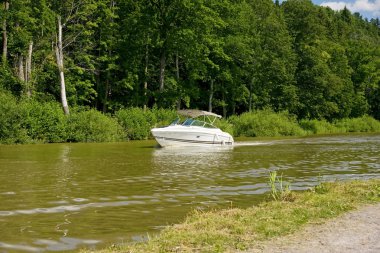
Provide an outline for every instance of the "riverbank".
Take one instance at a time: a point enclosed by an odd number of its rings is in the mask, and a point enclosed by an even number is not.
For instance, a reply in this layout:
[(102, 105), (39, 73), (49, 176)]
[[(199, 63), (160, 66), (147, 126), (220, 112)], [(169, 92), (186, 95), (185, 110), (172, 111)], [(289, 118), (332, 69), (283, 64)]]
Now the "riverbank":
[[(111, 114), (104, 114), (96, 110), (83, 107), (72, 107), (70, 115), (64, 115), (60, 105), (55, 102), (41, 102), (25, 99), (17, 99), (12, 95), (0, 92), (0, 144), (50, 143), (81, 142), (112, 142), (132, 140), (143, 140), (153, 138), (149, 130), (153, 128), (167, 125), (177, 117), (176, 110), (157, 108), (145, 109), (139, 108), (127, 108), (118, 110)], [(295, 136), (305, 136), (319, 134), (366, 133), (380, 132), (380, 122), (372, 117), (365, 115), (355, 118), (334, 119), (329, 121), (312, 119), (299, 119), (285, 111), (275, 112), (269, 109), (263, 109), (231, 116), (227, 119), (217, 120), (215, 125), (235, 137), (272, 137)]]
[(289, 192), (283, 191), (277, 198), (246, 209), (233, 208), (225, 210), (202, 212), (204, 211), (193, 211), (182, 224), (173, 225), (163, 230), (158, 237), (151, 238), (148, 242), (129, 245), (114, 246), (100, 251), (104, 253), (113, 252), (232, 252), (258, 249), (259, 245), (265, 244), (280, 237), (296, 232), (310, 224), (321, 223), (363, 206), (380, 202), (380, 179), (372, 179), (374, 180), (333, 183), (323, 183), (307, 191), (301, 192)]

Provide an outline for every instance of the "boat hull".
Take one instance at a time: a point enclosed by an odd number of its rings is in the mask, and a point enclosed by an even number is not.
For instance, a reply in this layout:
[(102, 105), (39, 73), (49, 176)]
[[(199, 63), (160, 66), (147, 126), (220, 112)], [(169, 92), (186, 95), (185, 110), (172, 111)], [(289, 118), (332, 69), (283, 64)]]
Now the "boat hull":
[(162, 128), (155, 128), (151, 130), (152, 133), (156, 140), (162, 147), (175, 146), (229, 146), (233, 145), (233, 138), (229, 133), (224, 132), (217, 128), (206, 128), (194, 126), (185, 126), (178, 125), (174, 126), (170, 126)]

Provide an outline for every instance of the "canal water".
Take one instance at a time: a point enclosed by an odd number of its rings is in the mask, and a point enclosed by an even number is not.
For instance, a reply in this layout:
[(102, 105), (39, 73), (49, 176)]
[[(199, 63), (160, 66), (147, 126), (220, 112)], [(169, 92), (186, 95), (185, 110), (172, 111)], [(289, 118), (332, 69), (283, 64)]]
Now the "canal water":
[(321, 181), (380, 178), (380, 134), (366, 134), (288, 139), (250, 140), (237, 142), (234, 148), (158, 148), (154, 141), (141, 141), (121, 143), (83, 144), (0, 145), (0, 252), (37, 252), (68, 251), (83, 248), (101, 248), (114, 244), (145, 240), (158, 232), (167, 225), (181, 222), (189, 211), (196, 209), (212, 209), (251, 206), (263, 199), (268, 191), (268, 176), (270, 171), (278, 171), (285, 181), (290, 183), (292, 190), (306, 190)]

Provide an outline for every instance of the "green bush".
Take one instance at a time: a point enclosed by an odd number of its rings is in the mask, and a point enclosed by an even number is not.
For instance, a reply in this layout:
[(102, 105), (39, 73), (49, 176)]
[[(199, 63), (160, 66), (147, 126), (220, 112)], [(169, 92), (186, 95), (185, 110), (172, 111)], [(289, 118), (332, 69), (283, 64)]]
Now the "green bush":
[(18, 143), (25, 143), (29, 141), (28, 134), (27, 136), (27, 131), (23, 128), (22, 124), (25, 118), (25, 114), (21, 107), (18, 105), (18, 101), (10, 94), (5, 92), (0, 92), (0, 142), (5, 144)]
[(219, 119), (215, 121), (215, 126), (221, 129), (221, 130), (230, 134), (231, 134), (233, 137), (235, 133), (234, 132), (234, 125), (229, 122), (228, 120), (223, 119)]
[(117, 111), (115, 115), (118, 121), (123, 128), (126, 133), (128, 139), (134, 140), (138, 140), (147, 139), (149, 136), (151, 127), (156, 121), (155, 115), (149, 110), (145, 112), (139, 108), (127, 108), (129, 109), (124, 109)]
[(67, 140), (66, 127), (66, 118), (63, 112), (62, 108), (58, 102), (52, 102), (42, 103), (32, 100), (25, 100), (21, 103), (21, 107), (25, 114), (25, 118), (23, 121), (23, 128), (25, 128), (29, 137), (34, 141), (41, 142), (64, 142)]
[(334, 123), (338, 128), (342, 128), (346, 129), (347, 132), (380, 132), (380, 122), (369, 116), (366, 115), (358, 118), (351, 118), (338, 120)]
[(169, 124), (175, 119), (177, 115), (174, 111), (166, 109), (158, 109), (156, 108), (144, 110), (140, 108), (130, 108), (126, 109), (122, 109), (115, 113), (116, 117), (125, 130), (127, 134), (127, 138), (133, 140), (140, 140), (147, 139), (151, 136), (150, 129), (156, 127), (161, 126), (165, 126)]
[(234, 126), (234, 134), (237, 136), (259, 137), (274, 136), (301, 136), (307, 133), (297, 124), (296, 119), (287, 112), (282, 112), (276, 113), (268, 109), (247, 113), (244, 113), (239, 116), (233, 116), (228, 119)]
[(75, 142), (109, 142), (122, 140), (124, 136), (121, 126), (118, 123), (116, 119), (107, 116), (98, 111), (92, 109), (87, 111), (72, 112), (67, 119), (68, 141)]
[(158, 109), (154, 107), (155, 108), (151, 109), (152, 113), (154, 114), (156, 118), (156, 122), (151, 126), (158, 127), (166, 126), (168, 125), (178, 116), (175, 110), (165, 109), (161, 109), (163, 108)]
[(325, 120), (301, 120), (299, 123), (302, 128), (308, 132), (312, 134), (334, 134), (350, 132), (380, 132), (380, 122), (369, 116), (364, 116), (357, 118), (349, 118), (337, 120), (331, 124)]
[(330, 123), (325, 120), (318, 120), (315, 119), (311, 120), (302, 120), (298, 123), (302, 128), (310, 134), (327, 134), (338, 133), (342, 133), (346, 132), (345, 128), (339, 128), (334, 125), (335, 124)]

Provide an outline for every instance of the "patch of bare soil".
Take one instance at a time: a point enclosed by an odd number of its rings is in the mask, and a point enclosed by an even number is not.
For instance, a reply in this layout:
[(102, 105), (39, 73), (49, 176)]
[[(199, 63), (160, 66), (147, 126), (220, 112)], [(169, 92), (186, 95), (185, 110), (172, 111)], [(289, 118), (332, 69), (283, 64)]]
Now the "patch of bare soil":
[(246, 253), (255, 253), (260, 252), (267, 253), (278, 253), (282, 252), (291, 253), (354, 253), (362, 252), (369, 253), (380, 253), (380, 204), (375, 205), (366, 206), (357, 210), (347, 213), (333, 220), (329, 220), (322, 224), (314, 224), (308, 225), (302, 230), (291, 235), (273, 239), (253, 249), (246, 251)]

